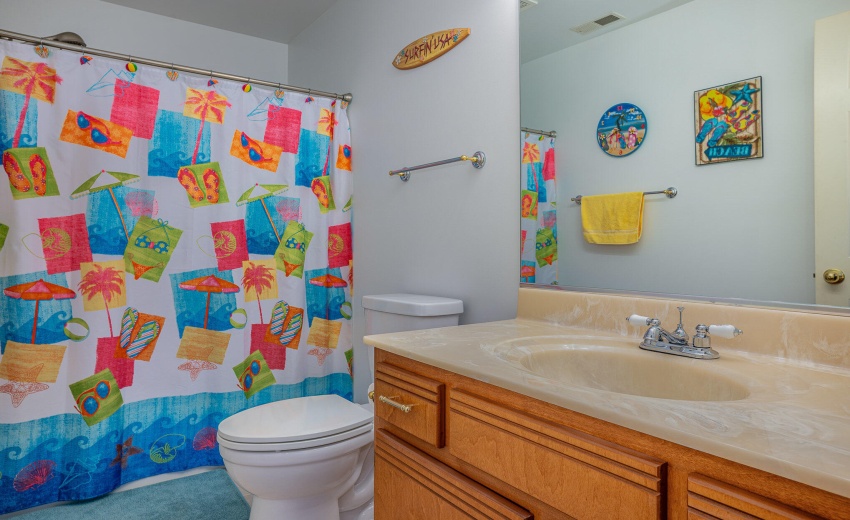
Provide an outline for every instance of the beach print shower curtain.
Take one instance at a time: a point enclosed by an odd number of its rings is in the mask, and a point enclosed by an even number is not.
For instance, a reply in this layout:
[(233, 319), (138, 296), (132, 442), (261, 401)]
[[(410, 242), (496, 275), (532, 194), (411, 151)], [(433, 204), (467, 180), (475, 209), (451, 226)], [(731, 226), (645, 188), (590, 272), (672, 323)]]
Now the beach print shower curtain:
[(521, 132), (522, 157), (520, 174), (521, 180), (520, 202), (521, 206), (521, 253), (520, 282), (525, 283), (532, 283), (548, 285), (557, 285), (557, 263), (558, 257), (557, 234), (557, 202), (555, 156), (555, 139), (533, 133)]
[(135, 479), (201, 466), (222, 464), (216, 440), (217, 425), (230, 414), (270, 401), (331, 392), (351, 399), (352, 165), (346, 105), (340, 101), (202, 77), (67, 51), (3, 41), (0, 46), (0, 141), (6, 183), (0, 195), (0, 514), (52, 502), (96, 497)]

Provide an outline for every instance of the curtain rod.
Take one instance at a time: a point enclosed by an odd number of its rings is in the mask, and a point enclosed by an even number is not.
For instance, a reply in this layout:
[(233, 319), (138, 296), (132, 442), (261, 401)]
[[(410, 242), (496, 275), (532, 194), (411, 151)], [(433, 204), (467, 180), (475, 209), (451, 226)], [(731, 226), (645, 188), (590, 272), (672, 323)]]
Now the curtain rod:
[(521, 127), (521, 131), (538, 134), (541, 135), (553, 138), (557, 138), (557, 132), (553, 130), (554, 131), (545, 131), (537, 130), (525, 127)]
[(119, 60), (132, 61), (136, 63), (185, 72), (203, 76), (214, 77), (233, 81), (278, 88), (291, 91), (352, 102), (352, 93), (340, 94), (327, 92), (286, 85), (276, 82), (262, 80), (175, 64), (135, 56), (59, 42), (41, 37), (37, 37), (0, 29), (0, 38), (23, 41), (28, 43), (45, 45), (51, 47)]

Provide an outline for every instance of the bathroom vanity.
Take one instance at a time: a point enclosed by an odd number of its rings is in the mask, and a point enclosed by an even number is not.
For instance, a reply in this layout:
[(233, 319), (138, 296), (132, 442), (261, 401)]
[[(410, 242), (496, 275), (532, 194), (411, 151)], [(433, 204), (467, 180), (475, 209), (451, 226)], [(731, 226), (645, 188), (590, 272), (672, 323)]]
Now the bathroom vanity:
[[(720, 360), (696, 360), (639, 350), (640, 330), (629, 327), (623, 319), (634, 311), (674, 323), (676, 302), (521, 288), (517, 320), (367, 337), (366, 343), (375, 347), (376, 518), (405, 518), (752, 519), (850, 518), (850, 372), (846, 365), (847, 318), (786, 311), (688, 303), (684, 322), (736, 323), (747, 335), (715, 344)], [(800, 344), (805, 333), (812, 330), (808, 349)]]

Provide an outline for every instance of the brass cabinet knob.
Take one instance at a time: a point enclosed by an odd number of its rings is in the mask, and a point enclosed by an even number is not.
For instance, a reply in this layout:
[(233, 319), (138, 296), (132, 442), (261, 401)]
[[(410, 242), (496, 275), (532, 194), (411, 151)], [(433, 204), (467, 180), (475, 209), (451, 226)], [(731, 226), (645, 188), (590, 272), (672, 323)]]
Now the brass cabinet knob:
[(843, 271), (839, 269), (827, 269), (823, 274), (824, 279), (827, 283), (832, 284), (839, 284), (843, 282), (845, 278), (845, 275)]

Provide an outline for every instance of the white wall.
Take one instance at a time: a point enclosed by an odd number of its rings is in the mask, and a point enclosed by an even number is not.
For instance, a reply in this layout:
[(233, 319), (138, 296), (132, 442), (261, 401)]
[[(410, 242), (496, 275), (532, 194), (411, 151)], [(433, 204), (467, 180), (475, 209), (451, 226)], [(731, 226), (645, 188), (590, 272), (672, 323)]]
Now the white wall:
[(72, 31), (82, 36), (88, 47), (200, 68), (277, 82), (287, 83), (288, 45), (169, 18), (96, 0), (0, 0), (0, 29), (36, 36), (52, 35), (64, 31)]
[[(360, 300), (361, 295), (403, 292), (452, 297), (464, 300), (463, 324), (515, 317), (519, 258), (519, 220), (517, 171), (519, 164), (518, 6), (515, 0), (438, 0), (422, 3), (387, 0), (341, 1), (290, 43), (290, 81), (329, 91), (352, 92), (355, 99), (349, 108), (355, 181), (354, 210), (354, 290), (355, 396), (363, 402), (370, 377), (362, 368), (368, 365), (363, 343), (364, 315)], [(418, 69), (399, 71), (390, 64), (397, 52), (420, 36), (455, 27), (471, 27), (471, 35), (446, 55)], [(481, 149), (488, 157), (484, 169), (476, 170), (468, 163), (458, 163), (415, 173), (407, 184), (387, 175), (393, 169), (469, 154)]]
[[(649, 196), (646, 200), (643, 238), (633, 246), (599, 246), (585, 243), (581, 235), (580, 207), (565, 201), (558, 212), (560, 281), (565, 285), (807, 303), (814, 302), (814, 266), (812, 70), (814, 20), (850, 9), (850, 0), (697, 0), (664, 13), (526, 64), (521, 68), (522, 124), (533, 128), (558, 130), (559, 198), (564, 201), (576, 195), (679, 188), (679, 197)], [(694, 164), (693, 91), (756, 76), (763, 76), (764, 158), (698, 167)], [(603, 111), (619, 102), (635, 103), (647, 113), (648, 135), (642, 147), (628, 158), (610, 158), (595, 144), (596, 126)]]

